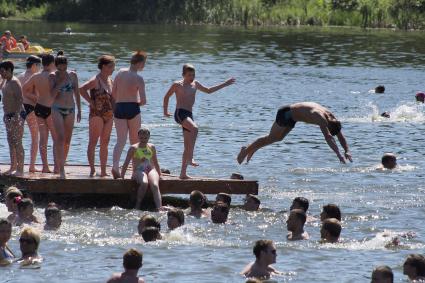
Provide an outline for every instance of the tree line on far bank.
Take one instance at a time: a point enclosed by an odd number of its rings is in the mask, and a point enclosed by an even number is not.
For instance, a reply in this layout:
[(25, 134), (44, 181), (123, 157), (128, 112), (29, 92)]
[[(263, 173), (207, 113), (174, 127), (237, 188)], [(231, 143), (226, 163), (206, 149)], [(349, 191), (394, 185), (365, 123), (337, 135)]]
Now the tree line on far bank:
[(37, 18), (55, 21), (78, 21), (101, 22), (114, 21), (119, 22), (128, 21), (154, 24), (159, 23), (239, 25), (249, 26), (264, 25), (328, 25), (370, 27), (397, 27), (403, 29), (425, 29), (425, 0), (0, 0), (0, 16), (7, 17)]

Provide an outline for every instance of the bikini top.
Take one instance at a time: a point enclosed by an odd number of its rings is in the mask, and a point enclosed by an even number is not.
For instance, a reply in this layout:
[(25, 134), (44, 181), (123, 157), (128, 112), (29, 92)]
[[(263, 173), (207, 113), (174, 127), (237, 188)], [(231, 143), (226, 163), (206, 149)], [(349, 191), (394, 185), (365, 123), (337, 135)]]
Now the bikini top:
[(134, 154), (134, 158), (139, 159), (145, 159), (149, 161), (150, 161), (153, 155), (153, 154), (152, 150), (148, 147), (146, 147), (142, 148), (138, 147), (135, 152)]
[(62, 93), (70, 92), (73, 91), (74, 87), (72, 82), (69, 77), (69, 74), (68, 76), (68, 82), (64, 85), (59, 88), (59, 92)]

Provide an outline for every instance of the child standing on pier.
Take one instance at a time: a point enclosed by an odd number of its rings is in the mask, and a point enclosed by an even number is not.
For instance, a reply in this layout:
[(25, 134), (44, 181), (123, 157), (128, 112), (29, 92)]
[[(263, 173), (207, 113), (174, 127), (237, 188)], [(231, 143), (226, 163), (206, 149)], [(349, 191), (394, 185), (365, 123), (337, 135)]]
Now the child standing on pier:
[(168, 112), (168, 105), (170, 97), (175, 93), (177, 102), (174, 117), (176, 122), (181, 125), (183, 129), (184, 145), (184, 150), (182, 160), (182, 166), (180, 176), (181, 179), (187, 179), (191, 177), (186, 174), (187, 167), (189, 164), (193, 166), (199, 166), (193, 158), (193, 154), (198, 131), (198, 127), (193, 120), (192, 110), (195, 100), (196, 91), (198, 90), (210, 94), (234, 83), (235, 79), (231, 78), (216, 86), (207, 88), (195, 79), (195, 69), (193, 65), (189, 64), (185, 64), (183, 67), (183, 80), (174, 82), (164, 97), (163, 107), (165, 116), (169, 117), (173, 116)]
[(136, 209), (139, 209), (149, 184), (149, 186), (153, 194), (155, 204), (157, 209), (160, 209), (162, 205), (162, 201), (159, 186), (159, 181), (161, 173), (160, 167), (157, 158), (156, 149), (154, 145), (148, 142), (150, 137), (150, 130), (143, 126), (138, 132), (139, 143), (133, 145), (129, 148), (126, 159), (122, 167), (121, 176), (124, 179), (130, 161), (132, 160), (132, 166), (133, 170), (132, 179), (136, 180), (139, 186), (137, 193)]

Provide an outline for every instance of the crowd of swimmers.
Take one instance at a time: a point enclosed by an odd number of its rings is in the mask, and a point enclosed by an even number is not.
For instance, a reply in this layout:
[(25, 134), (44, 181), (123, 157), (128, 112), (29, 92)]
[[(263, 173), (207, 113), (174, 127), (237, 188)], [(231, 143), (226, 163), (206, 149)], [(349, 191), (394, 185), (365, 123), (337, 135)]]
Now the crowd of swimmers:
[[(45, 209), (44, 229), (40, 226), (42, 221), (34, 215), (34, 205), (31, 199), (24, 197), (23, 193), (15, 187), (11, 187), (5, 190), (5, 202), (10, 215), (4, 219), (0, 219), (0, 266), (5, 266), (17, 262), (23, 268), (35, 265), (39, 266), (43, 259), (38, 252), (41, 230), (59, 230), (62, 223), (62, 212), (55, 203), (49, 203)], [(259, 197), (252, 195), (247, 195), (242, 206), (232, 206), (232, 196), (226, 193), (219, 193), (212, 204), (207, 202), (206, 196), (201, 191), (193, 191), (190, 195), (187, 210), (167, 206), (167, 227), (169, 232), (185, 225), (185, 217), (198, 218), (209, 218), (211, 223), (218, 224), (227, 223), (231, 207), (238, 207), (247, 211), (257, 211), (261, 210)], [(289, 208), (286, 219), (287, 234), (286, 239), (292, 241), (311, 240), (304, 227), (307, 222), (320, 221), (320, 243), (335, 244), (341, 242), (342, 225), (343, 219), (341, 209), (335, 204), (327, 204), (323, 206), (319, 217), (308, 216), (309, 200), (303, 197), (296, 197)], [(240, 273), (247, 278), (247, 282), (261, 282), (274, 276), (285, 274), (273, 268), (272, 264), (276, 263), (277, 255), (277, 248), (272, 240), (259, 240), (254, 243), (253, 252), (255, 260), (247, 265)], [(130, 249), (124, 255), (123, 260), (124, 272), (112, 275), (108, 282), (130, 282), (126, 280), (140, 280), (137, 282), (144, 282), (142, 278), (138, 278), (138, 272), (142, 265), (142, 252), (135, 249)], [(160, 220), (151, 214), (143, 214), (138, 221), (137, 228), (138, 233), (145, 242), (151, 242), (163, 239)], [(403, 265), (403, 273), (413, 282), (422, 282), (425, 278), (425, 256), (418, 254), (409, 254)], [(387, 266), (378, 266), (373, 271), (371, 277), (371, 283), (394, 283), (394, 276), (391, 268)], [(7, 244), (11, 237), (13, 226), (23, 228), (20, 234), (19, 241), (21, 252), (21, 257), (17, 257)], [(389, 245), (400, 245), (399, 238), (395, 236), (387, 239)]]

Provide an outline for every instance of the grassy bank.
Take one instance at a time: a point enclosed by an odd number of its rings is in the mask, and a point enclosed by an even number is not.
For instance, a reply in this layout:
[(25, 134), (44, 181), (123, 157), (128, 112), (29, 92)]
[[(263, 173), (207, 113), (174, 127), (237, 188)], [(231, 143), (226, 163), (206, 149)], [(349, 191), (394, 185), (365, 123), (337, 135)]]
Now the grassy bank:
[(15, 16), (32, 19), (43, 19), (59, 21), (91, 21), (96, 22), (119, 21), (136, 21), (144, 23), (172, 23), (195, 24), (242, 25), (248, 26), (263, 25), (325, 25), (370, 27), (397, 27), (403, 29), (425, 29), (425, 0), (213, 0), (121, 0), (118, 5), (116, 0), (55, 0), (51, 1), (43, 0), (0, 0), (0, 16)]

